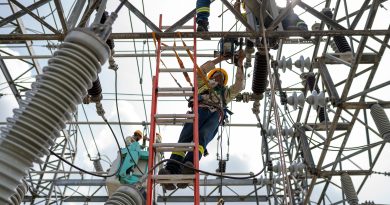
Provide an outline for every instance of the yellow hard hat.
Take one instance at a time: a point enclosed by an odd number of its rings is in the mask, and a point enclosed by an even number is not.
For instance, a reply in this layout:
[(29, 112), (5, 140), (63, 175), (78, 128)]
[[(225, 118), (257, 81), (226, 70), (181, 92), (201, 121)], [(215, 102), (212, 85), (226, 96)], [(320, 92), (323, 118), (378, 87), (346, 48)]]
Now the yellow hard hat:
[(134, 135), (138, 135), (141, 139), (143, 136), (143, 135), (141, 131), (140, 130), (136, 130), (134, 133)]
[(222, 68), (215, 68), (209, 72), (207, 76), (209, 80), (216, 72), (221, 72), (224, 76), (224, 85), (226, 85), (228, 81), (228, 75), (226, 71)]

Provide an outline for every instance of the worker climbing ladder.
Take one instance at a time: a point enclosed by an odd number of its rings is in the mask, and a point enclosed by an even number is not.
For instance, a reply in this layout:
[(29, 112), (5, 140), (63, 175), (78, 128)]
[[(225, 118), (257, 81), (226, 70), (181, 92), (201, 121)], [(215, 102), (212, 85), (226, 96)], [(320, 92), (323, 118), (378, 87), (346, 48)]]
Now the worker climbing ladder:
[[(198, 98), (197, 94), (198, 90), (197, 79), (197, 71), (200, 71), (196, 63), (196, 36), (193, 40), (193, 55), (183, 40), (183, 46), (187, 52), (193, 63), (193, 68), (185, 68), (176, 50), (176, 42), (172, 48), (181, 68), (167, 68), (164, 62), (161, 58), (161, 51), (168, 49), (170, 47), (163, 43), (161, 38), (154, 36), (155, 43), (157, 51), (156, 54), (156, 68), (155, 75), (153, 78), (153, 84), (151, 110), (151, 124), (150, 131), (149, 154), (148, 168), (147, 189), (147, 205), (152, 205), (154, 198), (156, 184), (166, 184), (187, 183), (193, 185), (194, 195), (194, 204), (196, 205), (200, 203), (199, 185), (199, 172), (189, 175), (176, 174), (168, 175), (157, 175), (158, 171), (157, 168), (159, 164), (157, 154), (161, 152), (178, 152), (182, 151), (186, 152), (191, 151), (195, 153), (199, 153), (198, 121)], [(193, 143), (157, 143), (155, 138), (156, 134), (156, 125), (176, 125), (179, 123), (193, 123)], [(158, 98), (163, 97), (184, 97), (193, 97), (193, 113), (179, 114), (175, 113), (169, 114), (161, 114), (158, 110)], [(160, 78), (160, 73), (169, 73), (171, 76), (184, 74), (184, 75), (190, 86), (188, 87), (182, 87), (179, 83), (177, 87), (160, 87), (161, 84), (171, 78)], [(194, 168), (199, 170), (199, 155), (194, 153)], [(160, 15), (159, 26), (162, 30), (162, 15)], [(187, 73), (193, 73), (192, 83)], [(196, 32), (195, 22), (194, 20), (193, 32)], [(160, 69), (162, 64), (165, 68)], [(205, 78), (203, 74), (201, 78)]]

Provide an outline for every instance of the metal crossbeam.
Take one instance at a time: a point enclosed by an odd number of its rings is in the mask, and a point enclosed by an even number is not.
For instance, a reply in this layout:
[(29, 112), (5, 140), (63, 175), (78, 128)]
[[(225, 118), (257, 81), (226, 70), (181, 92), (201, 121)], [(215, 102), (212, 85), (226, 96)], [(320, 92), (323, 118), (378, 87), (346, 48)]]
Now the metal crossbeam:
[(126, 7), (132, 12), (143, 22), (154, 32), (162, 32), (160, 28), (158, 27), (143, 14), (135, 7), (128, 1), (126, 1), (125, 4)]
[(9, 72), (7, 67), (3, 59), (0, 59), (0, 68), (13, 94), (18, 102), (21, 100), (21, 96), (19, 92), (11, 75)]
[(54, 0), (55, 5), (57, 10), (57, 13), (59, 17), (62, 27), (63, 31), (63, 33), (67, 33), (68, 30), (64, 14), (64, 9), (63, 11), (62, 5), (60, 1), (61, 0)]
[[(313, 36), (336, 36), (340, 35), (349, 36), (384, 36), (390, 34), (390, 30), (330, 30), (328, 31), (266, 31), (266, 36), (269, 37), (283, 38), (290, 37), (299, 37), (305, 34)], [(27, 40), (55, 40), (62, 41), (66, 35), (62, 34), (10, 34), (6, 35), (2, 34), (0, 36), (0, 43), (11, 43), (16, 41)], [(254, 38), (261, 37), (261, 34), (248, 32), (220, 32), (196, 33), (190, 32), (182, 32), (181, 34), (183, 38), (193, 38), (195, 35), (199, 37), (204, 37), (219, 38), (224, 36), (227, 37), (247, 37)], [(149, 33), (139, 33), (136, 32), (132, 33), (112, 33), (110, 38), (115, 39), (142, 39), (153, 38), (153, 34), (148, 32)], [(159, 32), (154, 34), (159, 38), (172, 38), (177, 37), (177, 33), (173, 32)]]
[[(326, 203), (327, 196), (333, 204), (346, 203), (345, 199), (334, 201), (330, 194), (330, 187), (335, 186), (342, 196), (342, 188), (338, 185), (339, 174), (346, 172), (353, 178), (358, 177), (364, 180), (353, 181), (357, 192), (366, 191), (363, 187), (374, 172), (374, 167), (382, 161), (385, 143), (380, 144), (379, 133), (369, 117), (370, 107), (377, 103), (386, 109), (390, 109), (390, 101), (375, 95), (381, 91), (386, 92), (390, 81), (377, 82), (373, 87), (374, 78), (383, 62), (382, 56), (389, 48), (390, 29), (380, 28), (371, 29), (377, 10), (384, 12), (378, 6), (388, 0), (360, 0), (357, 11), (350, 12), (346, 1), (337, 1), (325, 0), (319, 7), (334, 8), (334, 19), (326, 18), (310, 0), (294, 0), (287, 4), (287, 10), (291, 7), (298, 5), (311, 15), (321, 20), (320, 31), (273, 31), (287, 13), (276, 15), (270, 29), (264, 33), (266, 37), (279, 38), (279, 47), (276, 59), (280, 59), (280, 55), (289, 56), (281, 43), (302, 44), (312, 44), (316, 46), (307, 49), (312, 53), (312, 62), (309, 71), (317, 74), (316, 81), (320, 89), (324, 88), (333, 101), (333, 108), (325, 107), (331, 121), (324, 123), (318, 123), (318, 113), (306, 105), (295, 112), (287, 109), (283, 111), (283, 105), (277, 108), (284, 125), (295, 127), (298, 123), (306, 141), (304, 153), (296, 129), (293, 137), (289, 136), (284, 139), (283, 144), (284, 152), (279, 152), (276, 140), (263, 135), (262, 150), (265, 166), (282, 158), (278, 154), (285, 154), (287, 166), (298, 160), (305, 161), (313, 152), (314, 157), (313, 162), (307, 163), (305, 176), (297, 177), (291, 187), (295, 194), (293, 204)], [(37, 60), (51, 58), (50, 52), (53, 47), (42, 45), (42, 41), (53, 41), (49, 44), (63, 40), (69, 30), (73, 29), (80, 19), (80, 15), (85, 14), (82, 23), (86, 23), (95, 9), (92, 5), (98, 6), (99, 0), (90, 1), (89, 8), (85, 8), (87, 0), (77, 0), (68, 20), (65, 14), (70, 13), (67, 1), (53, 0), (54, 9), (51, 14), (56, 24), (61, 23), (59, 32), (34, 13), (37, 8), (50, 2), (50, 0), (39, 0), (28, 6), (15, 0), (11, 0), (3, 5), (10, 4), (13, 13), (0, 19), (0, 27), (6, 29), (10, 26), (15, 27), (11, 34), (0, 34), (0, 43), (5, 47), (13, 47), (26, 47), (29, 53), (15, 56), (5, 52), (0, 58), (0, 68), (15, 98), (19, 101), (23, 83), (18, 85), (21, 78), (34, 67), (24, 72), (17, 77), (11, 75), (13, 70), (4, 64), (4, 59), (17, 59), (37, 67), (37, 74), (42, 73)], [(38, 165), (36, 170), (30, 170), (27, 178), (31, 189), (24, 201), (27, 204), (49, 204), (97, 202), (106, 202), (108, 197), (103, 193), (87, 195), (82, 189), (88, 187), (101, 189), (106, 185), (103, 179), (81, 179), (80, 172), (74, 171), (56, 158), (50, 156), (46, 158), (46, 164)], [(255, 188), (252, 180), (222, 180), (215, 178), (200, 181), (201, 186), (208, 186), (209, 195), (201, 196), (201, 201), (213, 202), (218, 201), (219, 195), (215, 193), (223, 188), (237, 195), (223, 195), (224, 202), (230, 202), (254, 204), (257, 202), (283, 204), (283, 187), (277, 184), (276, 188), (271, 185), (261, 186), (258, 180)], [(177, 38), (176, 31), (193, 18), (197, 9), (192, 10), (163, 32), (145, 15), (131, 4), (127, 3), (126, 7), (148, 26), (150, 32), (135, 31), (134, 33), (112, 33), (111, 38), (125, 45), (129, 39), (141, 39), (135, 43), (153, 37), (152, 32), (155, 32), (157, 38)], [(350, 38), (353, 55), (353, 61), (343, 60), (343, 53), (328, 53), (331, 36), (346, 36)], [(242, 32), (213, 31), (208, 33), (181, 32), (182, 38), (209, 37), (216, 39), (222, 37), (246, 37), (251, 38), (262, 37), (262, 33)], [(41, 24), (50, 30), (54, 34), (35, 34), (26, 31), (21, 20), (28, 13)], [(77, 140), (77, 132), (70, 136), (62, 136), (58, 139), (56, 152), (71, 160), (77, 153), (63, 139)], [(112, 56), (116, 59), (144, 57), (156, 57), (154, 49), (139, 54), (127, 49), (118, 51)], [(180, 196), (174, 191), (165, 196), (157, 196), (157, 202), (183, 203), (193, 201), (193, 196)], [(264, 100), (264, 119), (261, 127), (266, 129), (275, 123), (276, 116), (269, 107), (270, 100)], [(78, 121), (66, 123), (73, 129), (78, 126), (91, 125), (92, 130), (107, 123), (100, 121)], [(307, 88), (298, 83), (281, 89), (285, 92), (303, 92), (306, 97)], [(260, 127), (260, 123), (228, 123), (225, 126), (242, 128), (251, 127)], [(149, 122), (125, 122), (107, 122), (114, 126), (123, 125), (149, 126)], [(360, 137), (361, 149), (347, 152), (351, 140)], [(246, 22), (227, 0), (222, 1), (244, 25)], [(264, 4), (260, 12), (264, 12), (273, 1), (257, 1), (255, 3)], [(253, 189), (247, 194), (237, 194), (235, 187)], [(196, 57), (211, 58), (215, 56), (210, 51), (206, 51)], [(360, 168), (357, 162), (358, 157), (365, 157), (368, 162)], [(329, 161), (329, 151), (336, 148), (337, 157)], [(41, 46), (40, 51), (46, 49), (46, 53), (34, 54), (33, 46)], [(354, 129), (365, 129), (365, 137), (361, 131), (358, 136), (352, 136)], [(356, 86), (360, 91), (352, 87), (359, 80), (364, 79), (366, 83)], [(175, 54), (165, 51), (160, 56), (175, 57)], [(348, 170), (346, 164), (355, 164), (357, 170)], [(304, 34), (311, 35), (312, 39), (306, 40), (300, 38)], [(314, 188), (319, 190), (320, 196), (310, 194)], [(256, 198), (253, 193), (262, 188), (261, 194)], [(268, 169), (264, 174), (269, 179), (271, 173)], [(344, 71), (348, 76), (335, 76)], [(324, 30), (324, 24), (330, 25), (329, 30)], [(295, 193), (299, 188), (303, 189), (301, 193)], [(371, 43), (369, 39), (373, 39), (377, 42)], [(317, 52), (324, 47), (323, 53)], [(6, 125), (3, 119), (0, 125)], [(75, 195), (69, 195), (73, 189)], [(296, 177), (290, 173), (288, 177)], [(306, 202), (298, 201), (305, 198)], [(17, 5), (21, 10), (15, 10)], [(182, 126), (182, 122), (175, 125)], [(81, 189), (74, 188), (81, 185)], [(267, 92), (271, 92), (268, 86)], [(287, 115), (293, 115), (294, 119)]]
[[(27, 11), (25, 10), (21, 10), (13, 14), (12, 15), (5, 18), (1, 21), (0, 22), (0, 27), (1, 27), (17, 19), (18, 18), (22, 17), (23, 15), (27, 14)], [(50, 1), (51, 0), (40, 0), (31, 5), (25, 8), (30, 11), (38, 8)]]
[(10, 0), (10, 1), (21, 9), (26, 12), (32, 17), (43, 25), (54, 33), (59, 34), (60, 32), (58, 31), (49, 24), (42, 19), (38, 16), (35, 14), (30, 10), (17, 1), (15, 0)]

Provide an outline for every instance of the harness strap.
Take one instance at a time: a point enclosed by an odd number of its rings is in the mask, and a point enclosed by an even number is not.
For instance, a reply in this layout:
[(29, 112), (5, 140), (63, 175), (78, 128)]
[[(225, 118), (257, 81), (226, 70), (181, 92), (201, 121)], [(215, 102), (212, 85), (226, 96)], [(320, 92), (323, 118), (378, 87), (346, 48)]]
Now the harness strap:
[[(174, 52), (179, 65), (181, 69), (185, 69), (184, 65), (181, 59), (180, 58), (180, 57), (175, 48), (176, 48), (176, 42), (174, 39), (173, 50)], [(183, 74), (186, 80), (190, 85), (192, 88), (193, 86), (191, 82), (191, 80), (187, 72), (183, 72)]]

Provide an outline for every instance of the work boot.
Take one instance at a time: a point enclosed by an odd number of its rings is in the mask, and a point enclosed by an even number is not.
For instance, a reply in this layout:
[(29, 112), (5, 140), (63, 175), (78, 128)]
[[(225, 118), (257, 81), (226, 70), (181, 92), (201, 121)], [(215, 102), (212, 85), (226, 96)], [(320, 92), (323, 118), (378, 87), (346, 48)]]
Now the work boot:
[[(175, 190), (176, 188), (176, 186), (174, 184), (170, 183), (163, 183), (165, 184), (161, 184), (164, 189), (167, 190)], [(173, 174), (170, 171), (164, 168), (163, 168), (159, 170), (158, 174), (161, 175), (168, 175)]]
[[(195, 173), (193, 167), (194, 169), (194, 166), (192, 162), (188, 161), (183, 164), (188, 166), (181, 166), (183, 167), (182, 170), (182, 174), (187, 175), (193, 175)], [(183, 189), (188, 187), (188, 183), (179, 183), (178, 182), (177, 187)]]
[[(198, 20), (197, 23), (198, 24), (197, 28), (197, 32), (207, 33), (208, 31), (209, 22), (206, 20)], [(209, 37), (201, 37), (201, 39), (206, 40), (211, 40), (211, 38)]]

